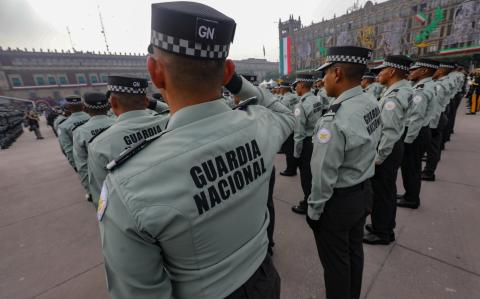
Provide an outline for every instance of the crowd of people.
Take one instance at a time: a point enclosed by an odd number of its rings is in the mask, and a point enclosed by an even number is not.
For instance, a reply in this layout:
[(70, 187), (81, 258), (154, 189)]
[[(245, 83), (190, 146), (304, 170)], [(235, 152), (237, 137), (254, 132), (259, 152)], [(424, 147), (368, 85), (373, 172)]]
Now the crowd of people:
[(23, 132), (22, 124), (23, 122), (23, 112), (12, 105), (0, 105), (0, 149), (7, 149)]
[[(286, 169), (279, 174), (294, 177), (299, 169), (303, 197), (291, 210), (304, 216), (314, 236), (324, 275), (327, 298), (360, 298), (363, 270), (363, 244), (385, 245), (395, 241), (396, 207), (418, 209), (422, 180), (433, 181), (442, 150), (454, 131), (456, 110), (465, 93), (465, 69), (457, 63), (420, 58), (414, 61), (403, 55), (387, 56), (380, 65), (368, 70), (372, 51), (362, 47), (346, 46), (328, 48), (326, 62), (314, 73), (298, 73), (294, 82), (281, 81), (278, 86), (255, 86), (256, 77), (237, 75), (233, 61), (226, 59), (235, 31), (235, 20), (208, 6), (190, 1), (152, 4), (151, 40), (147, 65), (151, 80), (162, 93), (153, 97), (147, 96), (148, 80), (127, 76), (108, 76), (107, 93), (92, 92), (67, 97), (63, 113), (52, 122), (61, 150), (83, 185), (87, 199), (96, 207), (109, 292), (113, 298), (280, 298), (280, 278), (272, 261), (274, 216), (272, 195), (275, 182), (274, 158), (280, 150), (286, 157)], [(397, 194), (396, 182), (400, 169), (406, 194)], [(371, 224), (366, 224), (367, 215), (371, 215)], [(424, 155), (427, 163), (422, 171)]]

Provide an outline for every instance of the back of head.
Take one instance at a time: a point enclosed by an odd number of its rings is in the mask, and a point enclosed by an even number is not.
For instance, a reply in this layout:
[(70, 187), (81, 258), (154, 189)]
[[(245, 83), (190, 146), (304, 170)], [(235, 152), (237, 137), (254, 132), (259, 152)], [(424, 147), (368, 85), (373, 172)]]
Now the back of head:
[(114, 114), (118, 115), (124, 112), (134, 110), (142, 110), (146, 108), (147, 102), (146, 94), (148, 86), (148, 82), (146, 79), (129, 76), (122, 76), (117, 75), (113, 76), (109, 76), (108, 79), (107, 87), (110, 103), (114, 111), (118, 111)]
[(66, 107), (71, 113), (80, 112), (83, 110), (82, 100), (80, 96), (78, 95), (71, 95), (66, 97), (65, 98), (66, 103), (65, 105)]
[(87, 112), (91, 115), (93, 115), (106, 114), (110, 107), (110, 105), (106, 96), (104, 93), (96, 92), (86, 92), (83, 96), (83, 104), (85, 108), (86, 112)]

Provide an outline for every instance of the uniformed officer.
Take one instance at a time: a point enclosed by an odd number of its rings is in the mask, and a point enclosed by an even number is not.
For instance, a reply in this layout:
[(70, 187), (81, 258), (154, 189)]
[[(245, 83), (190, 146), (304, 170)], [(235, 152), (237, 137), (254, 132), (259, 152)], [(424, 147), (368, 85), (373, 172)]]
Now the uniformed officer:
[(127, 76), (109, 76), (107, 86), (109, 102), (116, 117), (115, 122), (110, 128), (99, 134), (89, 140), (88, 171), (89, 189), (91, 193), (94, 204), (97, 204), (103, 182), (107, 174), (106, 165), (123, 151), (132, 146), (140, 141), (160, 133), (165, 129), (169, 117), (168, 110), (161, 114), (153, 114), (146, 109), (149, 104), (149, 100), (146, 96), (146, 92), (148, 84), (146, 79)]
[(311, 185), (312, 177), (310, 163), (313, 149), (312, 138), (315, 125), (322, 114), (323, 105), (319, 98), (313, 95), (311, 91), (313, 84), (315, 80), (312, 74), (307, 74), (298, 74), (293, 86), (299, 98), (299, 102), (295, 107), (294, 114), (296, 119), (294, 133), (294, 157), (298, 159), (298, 163), (299, 167), (301, 184), (304, 195), (303, 199), (296, 205), (292, 207), (292, 211), (299, 214), (306, 214), (307, 210), (307, 200), (311, 192)]
[[(294, 118), (291, 112), (268, 92), (234, 74), (235, 66), (231, 60), (226, 60), (234, 34), (235, 22), (230, 18), (206, 5), (190, 2), (167, 2), (152, 5), (152, 36), (147, 65), (153, 83), (164, 90), (172, 115), (165, 131), (141, 142), (108, 165), (111, 170), (105, 181), (98, 212), (109, 292), (115, 298), (279, 298), (280, 279), (267, 253), (268, 240), (266, 231), (269, 219), (266, 207), (269, 180), (274, 158), (282, 143), (293, 130)], [(228, 107), (221, 96), (221, 86), (226, 84), (228, 90), (243, 100), (256, 95), (258, 105), (253, 105), (255, 100), (243, 101), (235, 111)]]
[(87, 113), (83, 112), (83, 107), (81, 97), (77, 95), (74, 95), (65, 97), (66, 103), (66, 107), (71, 113), (70, 117), (61, 124), (59, 124), (57, 130), (59, 142), (62, 151), (65, 155), (68, 161), (75, 171), (77, 171), (73, 155), (73, 130), (82, 125), (88, 121), (90, 117)]
[(375, 154), (380, 135), (380, 111), (377, 100), (371, 94), (363, 92), (360, 82), (372, 53), (370, 49), (346, 46), (328, 48), (326, 63), (318, 69), (325, 71), (324, 82), (327, 95), (335, 98), (328, 112), (322, 116), (315, 127), (314, 136), (314, 149), (311, 162), (312, 172), (312, 192), (308, 202), (308, 210), (307, 221), (313, 231), (319, 255), (323, 266), (327, 298), (360, 298), (363, 268), (363, 248), (362, 241), (365, 219), (371, 207), (371, 188), (369, 180), (374, 174)]
[(169, 108), (167, 104), (164, 102), (157, 99), (152, 96), (153, 97), (147, 97), (149, 101), (148, 107), (147, 108), (155, 112), (160, 114), (167, 113), (169, 112)]
[(381, 112), (380, 116), (381, 120), (381, 134), (376, 156), (375, 161), (375, 174), (371, 180), (373, 192), (373, 204), (371, 216), (372, 224), (366, 226), (367, 232), (363, 238), (363, 242), (368, 244), (377, 245), (375, 244), (387, 245), (395, 240), (394, 231), (396, 215), (396, 183), (398, 170), (402, 162), (404, 146), (402, 136), (404, 132), (407, 114), (413, 91), (409, 81), (406, 80), (412, 61), (408, 57), (401, 55), (387, 56), (382, 64), (375, 68), (380, 71), (378, 77), (379, 83), (387, 87), (379, 102)]
[(453, 63), (455, 68), (452, 72), (450, 72), (448, 76), (450, 77), (456, 89), (453, 91), (454, 95), (449, 104), (448, 114), (447, 116), (448, 120), (447, 125), (444, 131), (443, 142), (444, 144), (450, 140), (450, 135), (453, 134), (456, 117), (456, 113), (459, 105), (462, 99), (465, 94), (465, 77), (464, 70), (463, 66), (457, 63)]
[(318, 90), (315, 95), (317, 96), (322, 103), (322, 115), (327, 111), (328, 111), (330, 104), (333, 100), (332, 98), (327, 96), (324, 85), (323, 80), (323, 74), (322, 72), (320, 77), (316, 79), (315, 85)]
[(62, 113), (57, 116), (57, 118), (55, 118), (53, 125), (54, 130), (57, 131), (57, 138), (58, 136), (58, 126), (64, 122), (71, 114), (71, 112), (67, 109), (64, 107), (61, 108)]
[(426, 150), (431, 138), (429, 124), (436, 106), (437, 102), (435, 98), (435, 86), (432, 77), (438, 66), (438, 62), (430, 59), (422, 58), (417, 60), (410, 69), (410, 74), (408, 79), (414, 83), (413, 87), (414, 93), (410, 104), (411, 106), (406, 125), (404, 141), (404, 153), (401, 166), (402, 180), (405, 191), (404, 195), (397, 195), (397, 206), (416, 209), (420, 204), (421, 176), (422, 166), (421, 162), (422, 157)]
[[(286, 157), (286, 169), (279, 174), (285, 176), (295, 176), (297, 173), (298, 163), (298, 159), (295, 158), (293, 154), (294, 149), (293, 132), (286, 140), (282, 146), (282, 150)], [(280, 84), (279, 88), (280, 96), (280, 102), (283, 104), (293, 112), (295, 108), (299, 101), (297, 96), (291, 92), (292, 90), (291, 83), (285, 81)]]
[(114, 122), (113, 118), (107, 116), (107, 111), (111, 108), (106, 97), (105, 93), (95, 92), (88, 92), (84, 94), (83, 99), (84, 111), (88, 113), (91, 118), (84, 125), (77, 127), (77, 129), (73, 130), (73, 155), (75, 163), (81, 182), (87, 193), (87, 199), (92, 202), (91, 194), (89, 190), (88, 179), (88, 169), (87, 165), (89, 141), (97, 135), (108, 129)]
[(382, 94), (385, 90), (385, 88), (382, 84), (377, 81), (378, 79), (376, 74), (370, 71), (367, 71), (362, 77), (361, 85), (365, 92), (371, 93), (378, 100), (381, 98)]
[(431, 133), (431, 141), (427, 148), (427, 157), (426, 164), (422, 172), (421, 179), (427, 181), (435, 181), (435, 171), (440, 160), (443, 140), (443, 133), (448, 121), (445, 111), (450, 100), (454, 96), (455, 88), (454, 84), (447, 75), (453, 70), (453, 66), (451, 64), (444, 62), (440, 62), (438, 68), (432, 78), (434, 80), (437, 104), (432, 116), (430, 123)]

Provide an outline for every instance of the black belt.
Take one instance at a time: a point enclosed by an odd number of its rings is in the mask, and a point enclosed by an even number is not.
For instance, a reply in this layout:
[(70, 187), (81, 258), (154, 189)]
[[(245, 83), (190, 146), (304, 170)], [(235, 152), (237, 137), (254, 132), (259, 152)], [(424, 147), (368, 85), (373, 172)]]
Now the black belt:
[(353, 186), (340, 188), (334, 188), (334, 192), (333, 195), (343, 195), (358, 191), (364, 190), (370, 183), (369, 179), (366, 180)]

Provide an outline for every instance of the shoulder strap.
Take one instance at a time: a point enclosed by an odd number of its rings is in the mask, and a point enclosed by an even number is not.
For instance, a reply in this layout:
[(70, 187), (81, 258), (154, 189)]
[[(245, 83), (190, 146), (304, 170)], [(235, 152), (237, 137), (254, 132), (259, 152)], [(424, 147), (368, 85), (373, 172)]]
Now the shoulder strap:
[(161, 136), (170, 131), (165, 131), (146, 139), (144, 139), (130, 147), (121, 153), (120, 153), (119, 157), (109, 162), (106, 166), (106, 170), (111, 171), (125, 163), (127, 161), (150, 144), (155, 140), (161, 137)]
[(99, 130), (97, 134), (93, 135), (89, 140), (88, 142), (89, 144), (98, 136), (109, 128), (111, 127), (109, 126), (104, 128), (103, 128)]
[(58, 126), (68, 119), (69, 118), (65, 118), (63, 119), (59, 122), (57, 126)]
[(247, 108), (248, 106), (252, 105), (256, 105), (258, 104), (258, 100), (257, 97), (251, 97), (241, 102), (235, 107), (231, 110), (243, 110)]
[(88, 120), (89, 119), (85, 120), (77, 124), (72, 128), (72, 132), (76, 129), (84, 124), (88, 121)]

